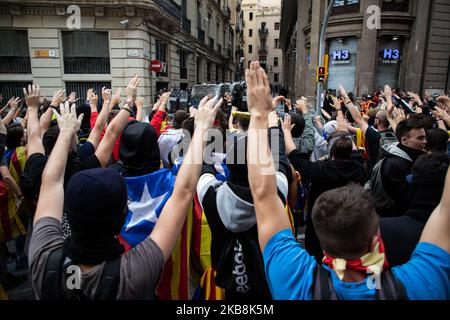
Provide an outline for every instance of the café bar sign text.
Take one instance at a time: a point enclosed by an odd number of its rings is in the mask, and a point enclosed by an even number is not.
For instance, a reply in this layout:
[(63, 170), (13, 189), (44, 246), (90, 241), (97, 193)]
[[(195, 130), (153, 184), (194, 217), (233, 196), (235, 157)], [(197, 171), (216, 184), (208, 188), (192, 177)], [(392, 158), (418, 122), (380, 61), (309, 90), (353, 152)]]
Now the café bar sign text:
[(396, 49), (383, 49), (382, 53), (383, 57), (382, 62), (384, 64), (397, 64), (400, 58), (400, 50)]

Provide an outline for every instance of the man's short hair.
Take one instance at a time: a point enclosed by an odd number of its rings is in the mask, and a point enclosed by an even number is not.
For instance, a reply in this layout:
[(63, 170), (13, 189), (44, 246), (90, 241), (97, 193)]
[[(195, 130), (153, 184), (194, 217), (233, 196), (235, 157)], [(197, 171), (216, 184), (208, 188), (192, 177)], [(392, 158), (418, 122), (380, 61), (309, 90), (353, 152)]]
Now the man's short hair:
[(390, 124), (388, 118), (388, 112), (385, 110), (381, 110), (377, 112), (376, 116), (379, 122), (383, 124), (384, 127), (389, 128)]
[(293, 138), (297, 138), (301, 137), (304, 131), (305, 125), (305, 121), (302, 115), (298, 114), (291, 114), (291, 121), (293, 125), (295, 124), (291, 131)]
[(372, 239), (378, 232), (379, 221), (370, 194), (364, 190), (362, 186), (354, 184), (350, 184), (346, 186), (331, 190), (324, 193), (316, 200), (312, 213), (313, 224), (317, 235), (323, 250), (334, 257), (346, 259), (356, 259), (369, 252)]
[(332, 135), (330, 142), (330, 157), (334, 157), (337, 160), (350, 160), (352, 155), (353, 147), (353, 141), (349, 135), (345, 132), (337, 132)]
[(189, 118), (189, 114), (185, 111), (183, 110), (179, 110), (175, 112), (173, 122), (173, 128), (176, 129), (181, 129), (183, 121), (184, 121)]
[(419, 119), (414, 117), (410, 117), (410, 118), (402, 120), (397, 126), (396, 131), (396, 135), (399, 142), (403, 137), (408, 136), (413, 129), (423, 129), (423, 122)]
[(447, 153), (448, 149), (448, 146), (449, 134), (447, 131), (440, 128), (434, 128), (436, 129), (431, 129), (426, 132), (426, 136), (427, 144), (425, 149), (430, 152), (434, 152)]

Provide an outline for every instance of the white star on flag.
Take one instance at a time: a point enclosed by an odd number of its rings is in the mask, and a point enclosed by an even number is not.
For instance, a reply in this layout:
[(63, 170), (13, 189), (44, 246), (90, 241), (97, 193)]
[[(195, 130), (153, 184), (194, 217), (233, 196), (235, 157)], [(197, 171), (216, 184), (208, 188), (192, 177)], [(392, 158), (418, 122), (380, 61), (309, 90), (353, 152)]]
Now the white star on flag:
[(156, 223), (158, 218), (157, 219), (156, 210), (163, 201), (168, 192), (156, 198), (152, 198), (148, 190), (147, 182), (144, 187), (144, 189), (140, 201), (134, 201), (129, 204), (129, 210), (132, 214), (130, 221), (126, 227), (126, 231), (135, 226), (144, 220), (154, 223)]

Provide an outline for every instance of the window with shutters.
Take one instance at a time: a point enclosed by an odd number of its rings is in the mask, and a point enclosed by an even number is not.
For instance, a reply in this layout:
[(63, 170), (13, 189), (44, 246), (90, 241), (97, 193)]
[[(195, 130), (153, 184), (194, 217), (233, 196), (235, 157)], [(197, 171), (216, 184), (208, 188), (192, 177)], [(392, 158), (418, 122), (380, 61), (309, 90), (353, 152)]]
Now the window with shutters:
[(64, 65), (64, 70), (66, 74), (110, 74), (109, 40), (107, 32), (75, 31), (73, 32), (62, 32)]
[[(155, 42), (156, 59), (162, 62), (167, 64), (168, 45), (167, 44), (160, 41), (161, 40), (156, 39)], [(167, 77), (168, 75), (168, 67), (166, 64), (166, 68), (165, 72), (162, 72), (156, 73), (157, 78), (158, 77)]]
[(0, 73), (23, 74), (30, 74), (31, 70), (30, 53), (29, 48), (27, 31), (17, 30), (0, 30)]

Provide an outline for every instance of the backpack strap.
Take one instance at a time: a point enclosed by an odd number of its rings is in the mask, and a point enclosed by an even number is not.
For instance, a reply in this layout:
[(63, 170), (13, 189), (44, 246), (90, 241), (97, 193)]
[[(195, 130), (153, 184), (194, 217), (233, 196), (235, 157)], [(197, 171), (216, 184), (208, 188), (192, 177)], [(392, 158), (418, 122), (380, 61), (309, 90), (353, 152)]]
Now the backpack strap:
[(106, 262), (101, 275), (99, 285), (94, 296), (93, 300), (116, 300), (118, 290), (120, 281), (120, 273), (121, 257)]
[(390, 270), (389, 270), (382, 273), (381, 278), (381, 288), (376, 290), (376, 300), (407, 300), (406, 290), (402, 284), (395, 277)]
[(63, 265), (65, 257), (63, 253), (62, 246), (50, 253), (47, 259), (44, 274), (41, 290), (41, 300), (61, 300), (61, 283), (63, 272)]
[(329, 271), (325, 269), (322, 265), (317, 265), (316, 267), (314, 279), (315, 279), (314, 283), (313, 294), (313, 300), (338, 300), (336, 292), (332, 283), (332, 280)]

